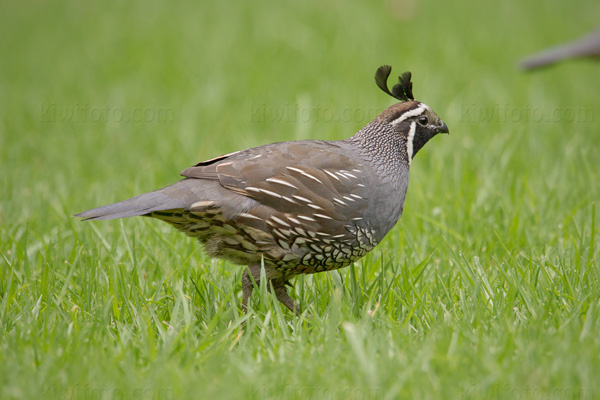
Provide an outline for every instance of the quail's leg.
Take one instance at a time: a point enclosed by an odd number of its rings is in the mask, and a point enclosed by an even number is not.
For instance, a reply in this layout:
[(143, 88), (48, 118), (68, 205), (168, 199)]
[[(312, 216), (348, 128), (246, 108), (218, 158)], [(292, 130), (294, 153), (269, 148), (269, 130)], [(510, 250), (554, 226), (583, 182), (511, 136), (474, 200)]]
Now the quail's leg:
[[(253, 291), (254, 285), (260, 285), (260, 265), (252, 265), (244, 270), (242, 278), (242, 290), (243, 294), (242, 301), (242, 311), (246, 314), (249, 300)], [(272, 290), (278, 300), (290, 310), (299, 316), (299, 307), (289, 296), (284, 281), (276, 281), (275, 280), (268, 282), (273, 285)]]
[(260, 266), (252, 265), (245, 269), (243, 273), (242, 280), (242, 290), (243, 294), (242, 303), (242, 309), (245, 315), (247, 311), (248, 302), (251, 295), (253, 291), (254, 284), (258, 285), (260, 281)]
[(291, 299), (288, 293), (284, 283), (279, 281), (278, 282), (272, 281), (273, 285), (273, 291), (277, 299), (290, 310), (295, 313), (298, 318), (299, 316), (299, 308), (298, 304)]

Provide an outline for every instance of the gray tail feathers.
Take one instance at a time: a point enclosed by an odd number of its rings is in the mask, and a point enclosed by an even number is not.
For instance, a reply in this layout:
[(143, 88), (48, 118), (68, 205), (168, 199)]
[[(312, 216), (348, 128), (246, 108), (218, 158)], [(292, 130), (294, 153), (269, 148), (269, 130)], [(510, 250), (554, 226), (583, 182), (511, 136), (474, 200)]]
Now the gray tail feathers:
[(189, 185), (186, 184), (187, 178), (174, 184), (158, 190), (136, 196), (127, 200), (82, 212), (73, 216), (83, 218), (86, 220), (106, 220), (144, 215), (155, 211), (187, 208), (190, 204), (190, 196)]
[(600, 29), (598, 31), (571, 42), (553, 47), (535, 54), (521, 61), (520, 66), (524, 69), (532, 69), (546, 66), (565, 59), (580, 57), (596, 57), (600, 56)]

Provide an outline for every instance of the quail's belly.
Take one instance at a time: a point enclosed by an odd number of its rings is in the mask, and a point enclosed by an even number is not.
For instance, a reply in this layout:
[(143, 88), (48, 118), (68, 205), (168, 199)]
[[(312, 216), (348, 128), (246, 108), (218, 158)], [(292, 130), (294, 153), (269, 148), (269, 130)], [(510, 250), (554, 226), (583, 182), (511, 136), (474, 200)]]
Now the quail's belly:
[(269, 233), (244, 224), (244, 218), (237, 216), (227, 220), (218, 210), (192, 213), (184, 210), (153, 212), (151, 216), (169, 223), (186, 234), (199, 240), (204, 246), (209, 256), (225, 259), (237, 264), (247, 265), (259, 263), (264, 259), (265, 263), (273, 266), (285, 275), (307, 274), (337, 269), (347, 266), (362, 257), (377, 245), (376, 231), (361, 220), (351, 221), (344, 226), (344, 232), (336, 234), (311, 230), (300, 218), (289, 215), (272, 218), (267, 221)]

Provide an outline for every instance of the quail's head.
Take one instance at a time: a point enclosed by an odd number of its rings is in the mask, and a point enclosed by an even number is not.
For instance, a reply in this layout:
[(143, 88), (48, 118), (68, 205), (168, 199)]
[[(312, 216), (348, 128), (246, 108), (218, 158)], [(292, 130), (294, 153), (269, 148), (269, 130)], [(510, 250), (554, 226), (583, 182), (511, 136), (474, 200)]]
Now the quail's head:
[(399, 82), (389, 91), (387, 84), (387, 80), (391, 72), (391, 67), (387, 65), (383, 65), (377, 71), (375, 77), (377, 85), (385, 92), (401, 102), (391, 106), (382, 112), (378, 117), (378, 122), (391, 126), (395, 131), (405, 139), (407, 146), (407, 152), (410, 160), (432, 137), (439, 133), (450, 133), (447, 126), (428, 105), (414, 100), (412, 91), (411, 72), (404, 72), (399, 78)]

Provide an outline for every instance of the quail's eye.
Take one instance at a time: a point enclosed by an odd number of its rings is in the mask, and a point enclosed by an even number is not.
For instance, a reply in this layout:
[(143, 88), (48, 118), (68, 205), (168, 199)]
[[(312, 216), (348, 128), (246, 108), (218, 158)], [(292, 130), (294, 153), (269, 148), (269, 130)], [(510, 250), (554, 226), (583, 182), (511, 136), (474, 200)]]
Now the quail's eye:
[(426, 126), (429, 122), (428, 118), (424, 116), (420, 117), (419, 116), (418, 123), (422, 126)]

